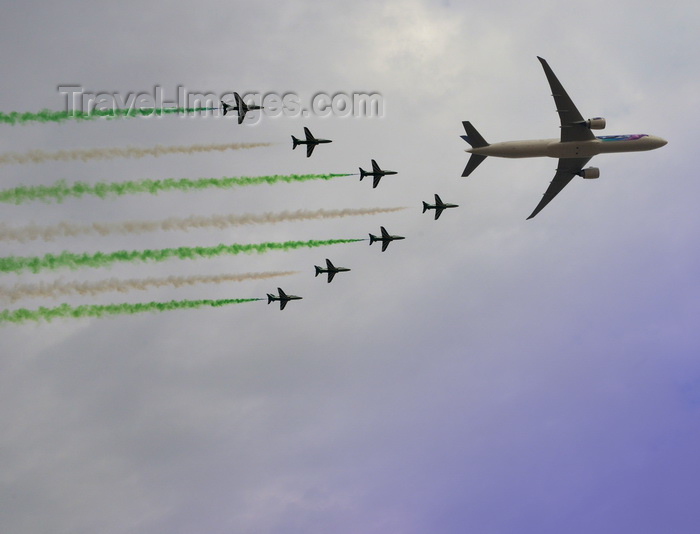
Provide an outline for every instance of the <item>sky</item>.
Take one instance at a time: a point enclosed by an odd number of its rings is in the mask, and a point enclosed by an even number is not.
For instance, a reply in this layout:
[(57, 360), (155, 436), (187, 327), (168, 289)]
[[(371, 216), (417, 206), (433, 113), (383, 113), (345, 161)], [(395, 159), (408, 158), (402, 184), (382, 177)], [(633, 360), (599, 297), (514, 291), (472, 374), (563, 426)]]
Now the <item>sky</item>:
[[(376, 93), (383, 97), (381, 117), (268, 116), (253, 111), (243, 125), (219, 114), (0, 126), (0, 153), (227, 143), (270, 143), (263, 147), (219, 152), (91, 161), (1, 164), (2, 188), (55, 183), (319, 173), (356, 173), (373, 159), (399, 174), (385, 177), (376, 189), (357, 176), (290, 184), (2, 205), (0, 222), (6, 226), (111, 223), (181, 217), (347, 208), (407, 208), (391, 213), (298, 222), (2, 243), (2, 257), (313, 239), (362, 239), (384, 227), (407, 238), (384, 251), (366, 241), (294, 251), (1, 275), (0, 294), (15, 285), (298, 270), (298, 274), (270, 279), (0, 302), (4, 309), (196, 299), (263, 298), (278, 287), (303, 298), (282, 311), (264, 300), (224, 307), (0, 325), (0, 530), (20, 534), (349, 533), (689, 533), (697, 531), (700, 417), (698, 186), (692, 144), (700, 87), (697, 3), (614, 2), (353, 2), (158, 2), (4, 2), (0, 48), (4, 72), (0, 111), (62, 110), (66, 103), (57, 86), (80, 85), (86, 92), (149, 93), (158, 85), (170, 100), (181, 86), (191, 92), (296, 94), (306, 104), (316, 94)], [(576, 179), (535, 218), (526, 221), (555, 173), (555, 159), (487, 159), (468, 179), (460, 176), (467, 159), (461, 121), (470, 120), (487, 141), (557, 137), (559, 122), (538, 55), (546, 59), (584, 116), (607, 118), (605, 134), (650, 133), (669, 141), (652, 152), (595, 156), (591, 163), (602, 170), (599, 180)], [(333, 144), (318, 146), (311, 159), (291, 147), (291, 134), (301, 138), (304, 126)], [(446, 211), (437, 222), (420, 208), (436, 194), (460, 207)], [(351, 269), (328, 284), (313, 271), (327, 259)]]

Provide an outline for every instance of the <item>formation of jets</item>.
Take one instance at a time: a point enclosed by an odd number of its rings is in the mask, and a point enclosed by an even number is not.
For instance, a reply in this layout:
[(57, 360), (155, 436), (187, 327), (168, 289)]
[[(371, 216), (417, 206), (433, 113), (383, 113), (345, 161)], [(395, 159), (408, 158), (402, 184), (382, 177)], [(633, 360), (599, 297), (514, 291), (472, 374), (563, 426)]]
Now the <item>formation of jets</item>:
[(543, 197), (528, 219), (535, 217), (576, 175), (586, 179), (595, 179), (601, 175), (597, 167), (584, 168), (590, 159), (597, 154), (642, 151), (655, 149), (666, 145), (667, 141), (657, 136), (642, 134), (602, 136), (596, 137), (591, 130), (604, 129), (606, 120), (600, 116), (585, 121), (546, 61), (538, 56), (550, 86), (560, 121), (561, 134), (559, 139), (548, 139), (504, 142), (489, 144), (479, 133), (468, 120), (463, 122), (466, 135), (460, 136), (473, 147), (465, 151), (472, 154), (461, 176), (469, 176), (487, 156), (511, 158), (548, 157), (559, 159), (555, 175)]
[[(462, 122), (466, 135), (461, 136), (471, 147), (465, 151), (472, 154), (461, 176), (467, 177), (489, 156), (507, 158), (549, 157), (558, 159), (556, 172), (541, 200), (527, 219), (533, 219), (576, 175), (586, 179), (594, 179), (600, 177), (600, 170), (596, 167), (585, 167), (592, 157), (599, 154), (644, 151), (652, 150), (666, 145), (667, 141), (654, 135), (642, 134), (595, 136), (592, 131), (606, 127), (606, 119), (599, 117), (584, 119), (544, 58), (538, 57), (552, 92), (560, 122), (561, 133), (559, 138), (488, 143), (469, 121)], [(221, 102), (224, 116), (230, 110), (238, 111), (238, 124), (242, 123), (248, 111), (264, 108), (254, 105), (247, 105), (235, 92), (236, 106)], [(307, 146), (307, 157), (310, 157), (316, 145), (333, 142), (328, 139), (315, 138), (308, 128), (304, 127), (305, 140), (300, 140), (292, 135), (293, 149), (302, 144)], [(360, 180), (367, 176), (373, 177), (373, 188), (377, 187), (382, 177), (397, 174), (396, 171), (384, 170), (372, 159), (372, 171), (359, 170)], [(423, 213), (434, 209), (434, 221), (439, 218), (445, 209), (455, 208), (459, 205), (443, 202), (439, 195), (434, 194), (435, 204), (422, 201)], [(381, 241), (383, 253), (392, 241), (406, 239), (402, 236), (392, 235), (381, 225), (381, 236), (369, 235), (369, 245)], [(327, 283), (331, 282), (337, 273), (350, 271), (349, 268), (335, 266), (326, 258), (326, 267), (315, 266), (315, 276), (327, 273)], [(302, 297), (287, 294), (278, 287), (278, 295), (268, 294), (268, 304), (278, 300), (282, 311), (290, 300), (298, 300)]]
[(293, 146), (292, 147), (294, 150), (298, 145), (305, 144), (307, 147), (307, 158), (311, 156), (315, 147), (319, 144), (324, 144), (333, 142), (331, 141), (333, 140), (315, 138), (311, 133), (307, 127), (304, 126), (305, 140), (300, 140), (292, 135)]

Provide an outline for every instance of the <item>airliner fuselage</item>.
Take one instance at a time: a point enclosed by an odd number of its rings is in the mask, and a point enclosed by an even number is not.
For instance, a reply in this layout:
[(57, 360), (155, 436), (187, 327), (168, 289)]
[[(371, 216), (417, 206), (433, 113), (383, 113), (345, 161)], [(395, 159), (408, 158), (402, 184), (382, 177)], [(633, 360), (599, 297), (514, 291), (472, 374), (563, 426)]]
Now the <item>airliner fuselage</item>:
[(646, 134), (633, 134), (631, 135), (621, 135), (599, 136), (592, 140), (563, 142), (558, 139), (547, 139), (510, 141), (490, 144), (483, 147), (466, 149), (467, 152), (479, 155), (508, 158), (550, 157), (555, 158), (573, 158), (592, 157), (599, 154), (643, 151), (656, 149), (663, 146), (668, 142), (660, 137)]

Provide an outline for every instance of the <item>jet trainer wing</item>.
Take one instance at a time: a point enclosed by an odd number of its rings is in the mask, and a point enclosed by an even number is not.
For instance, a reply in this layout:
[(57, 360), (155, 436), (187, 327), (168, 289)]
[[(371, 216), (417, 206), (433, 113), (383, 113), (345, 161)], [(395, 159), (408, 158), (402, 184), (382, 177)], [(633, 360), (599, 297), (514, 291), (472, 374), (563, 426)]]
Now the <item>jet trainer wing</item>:
[(247, 108), (243, 100), (238, 93), (234, 92), (235, 102), (236, 100), (236, 106), (238, 113), (238, 124), (241, 124), (243, 121), (247, 112)]
[(376, 162), (375, 160), (371, 160), (373, 171), (374, 172), (381, 172), (381, 170), (379, 166)]
[(304, 127), (305, 136), (307, 141), (314, 141), (315, 139), (307, 127)]
[(437, 220), (440, 216), (444, 210), (445, 208), (440, 206), (436, 206), (434, 220)]
[(538, 58), (541, 63), (550, 86), (560, 120), (561, 134), (561, 142), (592, 140), (596, 138), (592, 132), (585, 124), (584, 119), (548, 64), (544, 59), (538, 56)]
[(551, 200), (581, 171), (583, 167), (591, 158), (568, 158), (559, 160), (557, 171), (554, 177), (540, 202), (532, 213), (527, 219), (535, 217)]
[(284, 310), (285, 306), (286, 306), (288, 301), (286, 300), (280, 300), (280, 310)]
[(327, 282), (330, 283), (333, 279), (336, 273), (336, 271), (334, 271), (330, 270), (329, 272), (328, 270), (328, 277)]
[(383, 241), (382, 242), (382, 252), (386, 251), (387, 248), (390, 242), (389, 240), (385, 240)]
[(312, 144), (310, 143), (306, 145), (307, 149), (307, 158), (311, 156), (316, 145), (317, 144)]
[(373, 188), (376, 188), (380, 181), (382, 177), (381, 175), (375, 175), (373, 181)]

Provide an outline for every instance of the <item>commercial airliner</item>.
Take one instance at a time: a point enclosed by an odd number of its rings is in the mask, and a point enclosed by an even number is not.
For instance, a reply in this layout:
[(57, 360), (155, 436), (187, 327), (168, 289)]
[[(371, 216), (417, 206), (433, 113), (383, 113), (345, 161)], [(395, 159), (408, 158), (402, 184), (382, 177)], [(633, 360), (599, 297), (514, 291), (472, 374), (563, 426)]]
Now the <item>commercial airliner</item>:
[(225, 116), (229, 110), (238, 111), (238, 124), (242, 123), (248, 111), (254, 110), (265, 109), (261, 106), (253, 105), (247, 105), (243, 100), (238, 93), (234, 92), (235, 102), (236, 100), (236, 106), (226, 103), (222, 100), (221, 102), (223, 111), (221, 112)]
[(300, 300), (303, 298), (298, 296), (292, 295), (288, 295), (280, 288), (278, 288), (278, 296), (271, 294), (267, 294), (268, 301), (267, 303), (269, 304), (275, 301), (280, 301), (280, 310), (284, 310), (285, 307), (290, 300)]
[(434, 209), (435, 213), (434, 220), (437, 220), (445, 209), (459, 207), (458, 205), (454, 204), (444, 203), (436, 193), (435, 196), (435, 204), (431, 205), (424, 201), (422, 202), (423, 206), (423, 210), (422, 213), (425, 213), (427, 210)]
[(596, 167), (584, 167), (592, 157), (598, 154), (643, 151), (659, 148), (668, 143), (660, 137), (647, 134), (595, 136), (591, 130), (603, 129), (606, 124), (605, 118), (600, 117), (584, 120), (580, 113), (546, 61), (538, 56), (550, 86), (560, 120), (561, 135), (559, 139), (513, 141), (488, 144), (469, 121), (462, 121), (467, 135), (460, 136), (473, 147), (465, 151), (472, 154), (462, 174), (463, 177), (469, 176), (487, 156), (511, 158), (550, 157), (559, 159), (555, 175), (542, 199), (528, 218), (533, 218), (576, 176), (588, 179), (599, 178), (600, 170)]
[(303, 144), (307, 144), (307, 158), (311, 156), (316, 145), (320, 144), (331, 143), (332, 140), (316, 138), (313, 136), (307, 127), (304, 127), (305, 136), (305, 140), (301, 140), (292, 135), (293, 145), (294, 150), (298, 145)]

